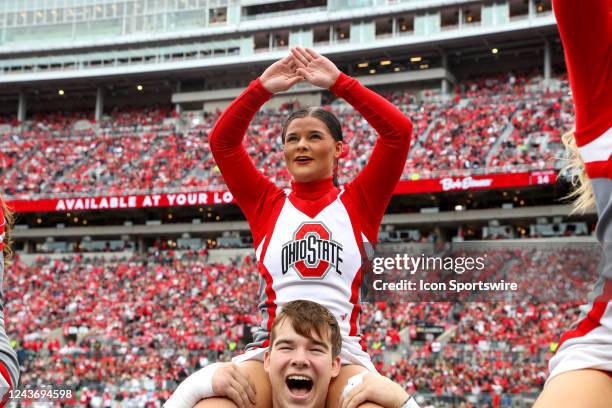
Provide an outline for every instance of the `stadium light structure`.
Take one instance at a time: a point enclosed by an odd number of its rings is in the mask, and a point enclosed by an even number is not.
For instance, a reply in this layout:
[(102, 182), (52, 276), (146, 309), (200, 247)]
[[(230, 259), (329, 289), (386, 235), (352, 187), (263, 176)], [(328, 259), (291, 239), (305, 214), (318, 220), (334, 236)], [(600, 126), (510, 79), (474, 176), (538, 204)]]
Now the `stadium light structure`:
[(63, 89), (59, 89), (58, 91), (58, 95), (63, 96), (65, 93)]
[(494, 54), (496, 54), (500, 51), (496, 48), (494, 48), (490, 51)]
[(137, 84), (137, 90), (140, 91), (138, 92), (143, 91), (143, 86), (139, 84), (138, 86)]

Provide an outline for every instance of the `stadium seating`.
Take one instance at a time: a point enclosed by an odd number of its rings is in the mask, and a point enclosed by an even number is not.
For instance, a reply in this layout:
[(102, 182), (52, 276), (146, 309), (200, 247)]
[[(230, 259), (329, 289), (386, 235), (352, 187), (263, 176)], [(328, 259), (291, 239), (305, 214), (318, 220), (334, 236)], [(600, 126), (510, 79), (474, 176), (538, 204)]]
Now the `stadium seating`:
[[(90, 114), (81, 112), (37, 114), (18, 127), (14, 116), (0, 119), (0, 180), (7, 196), (14, 198), (52, 197), (76, 195), (106, 195), (195, 190), (224, 189), (223, 181), (210, 153), (207, 137), (220, 113), (176, 115), (167, 105), (146, 108), (113, 110), (98, 123), (91, 120)], [(382, 92), (385, 96), (404, 111), (414, 122), (413, 142), (403, 174), (404, 179), (419, 179), (451, 175), (467, 175), (488, 172), (507, 172), (560, 167), (563, 148), (559, 136), (572, 128), (573, 111), (566, 78), (557, 79), (556, 91), (549, 91), (537, 77), (507, 75), (470, 81), (457, 88), (455, 97), (449, 99), (423, 92), (419, 95), (406, 91)], [(283, 120), (294, 107), (287, 105), (278, 110), (259, 112), (249, 128), (245, 146), (258, 167), (280, 186), (288, 186), (289, 176), (284, 165), (280, 136)], [(350, 181), (368, 160), (377, 135), (364, 119), (353, 110), (330, 100), (331, 108), (341, 120), (346, 143), (352, 148), (340, 164), (340, 182)]]
[[(100, 259), (95, 262), (83, 262), (80, 253), (56, 260), (41, 254), (29, 265), (17, 257), (7, 277), (6, 305), (8, 334), (14, 339), (22, 367), (22, 383), (32, 385), (53, 383), (79, 389), (79, 398), (131, 399), (147, 404), (165, 400), (177, 384), (187, 375), (211, 361), (227, 360), (241, 351), (249, 338), (251, 327), (258, 325), (257, 308), (258, 279), (253, 256), (249, 255), (221, 264), (208, 263), (206, 251), (187, 251), (155, 250), (150, 253)], [(438, 302), (365, 303), (361, 323), (363, 337), (378, 369), (400, 383), (410, 392), (485, 402), (497, 398), (510, 398), (522, 393), (538, 393), (546, 376), (546, 361), (563, 330), (577, 317), (575, 303), (525, 301), (516, 303)], [(532, 249), (514, 252), (519, 260), (509, 272), (518, 277), (522, 264), (530, 264), (536, 271), (552, 263), (563, 266), (559, 272), (569, 277), (576, 270), (583, 270), (585, 261), (568, 251), (546, 256), (535, 256)], [(416, 325), (443, 327), (446, 339), (442, 344), (436, 339), (416, 341)], [(491, 270), (499, 270), (508, 253), (492, 251)]]

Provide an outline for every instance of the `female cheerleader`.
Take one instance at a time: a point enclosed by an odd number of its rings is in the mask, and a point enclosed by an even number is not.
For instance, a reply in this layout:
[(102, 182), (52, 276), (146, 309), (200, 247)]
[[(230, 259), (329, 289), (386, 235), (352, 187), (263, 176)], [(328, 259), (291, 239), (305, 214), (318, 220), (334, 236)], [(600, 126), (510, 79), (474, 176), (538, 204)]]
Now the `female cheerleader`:
[[(199, 403), (198, 408), (244, 406), (271, 407), (270, 380), (264, 370), (262, 359), (269, 344), (269, 333), (275, 318), (283, 304), (296, 299), (310, 299), (327, 308), (338, 320), (342, 336), (342, 367), (338, 376), (330, 383), (327, 401), (328, 408), (338, 406), (342, 392), (350, 378), (364, 372), (376, 372), (372, 362), (360, 344), (359, 329), (359, 290), (362, 277), (362, 263), (368, 245), (376, 243), (379, 228), (384, 212), (405, 165), (412, 131), (412, 122), (390, 102), (343, 73), (327, 58), (310, 49), (294, 48), (290, 55), (267, 68), (221, 115), (209, 137), (212, 152), (227, 185), (248, 220), (253, 236), (261, 279), (261, 302), (262, 324), (244, 353), (233, 360), (234, 364), (222, 365), (223, 375), (213, 376), (215, 368), (205, 367), (183, 383), (168, 402), (167, 407), (190, 406), (204, 396), (223, 395), (232, 399), (210, 398)], [(293, 179), (290, 191), (283, 191), (258, 171), (242, 144), (245, 133), (254, 115), (273, 94), (287, 90), (302, 80), (331, 91), (351, 104), (372, 125), (379, 135), (368, 163), (353, 181), (341, 187), (337, 183), (338, 160), (346, 155), (347, 148), (343, 141), (341, 124), (333, 114), (320, 108), (301, 109), (289, 116), (282, 130), (283, 150), (287, 168)], [(375, 407), (379, 405), (367, 403), (358, 406)]]
[(577, 165), (581, 171), (577, 188), (573, 194), (577, 198), (576, 205), (580, 210), (596, 205), (598, 213), (597, 237), (603, 248), (602, 274), (594, 292), (591, 303), (581, 308), (583, 313), (579, 321), (562, 336), (557, 351), (549, 363), (550, 375), (542, 393), (535, 404), (535, 408), (592, 407), (612, 407), (612, 0), (579, 1), (571, 0), (553, 0), (553, 6), (565, 52), (568, 72), (575, 106), (576, 122), (574, 134), (567, 135), (564, 140), (576, 154)]
[(10, 345), (9, 339), (6, 334), (4, 322), (4, 311), (3, 304), (4, 296), (2, 288), (3, 286), (4, 268), (8, 265), (11, 254), (10, 241), (10, 234), (13, 220), (12, 213), (0, 195), (0, 408), (5, 406), (9, 399), (11, 390), (14, 390), (18, 382), (19, 376), (19, 366), (16, 354)]

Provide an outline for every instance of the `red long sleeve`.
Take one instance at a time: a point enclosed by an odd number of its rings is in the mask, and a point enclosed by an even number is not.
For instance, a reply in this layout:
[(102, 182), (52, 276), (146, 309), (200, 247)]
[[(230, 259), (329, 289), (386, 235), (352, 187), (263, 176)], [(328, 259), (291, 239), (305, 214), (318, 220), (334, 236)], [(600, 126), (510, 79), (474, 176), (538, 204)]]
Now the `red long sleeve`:
[(223, 176), (225, 182), (250, 224), (256, 246), (263, 236), (266, 221), (265, 216), (270, 209), (266, 206), (272, 197), (284, 193), (262, 174), (255, 166), (242, 144), (247, 129), (254, 116), (264, 103), (273, 95), (263, 87), (260, 80), (256, 79), (227, 107), (220, 117), (209, 135), (210, 147), (214, 158)]
[(566, 62), (576, 110), (576, 130), (575, 135), (578, 146), (582, 146), (596, 139), (612, 126), (612, 0), (597, 0), (587, 1), (565, 0), (553, 0), (553, 6), (561, 37), (565, 50)]
[(361, 207), (361, 212), (364, 216), (362, 228), (368, 239), (372, 242), (376, 242), (380, 223), (393, 192), (401, 176), (407, 158), (412, 130), (412, 122), (398, 109), (386, 99), (362, 85), (357, 80), (342, 73), (330, 90), (350, 103), (372, 125), (379, 135), (370, 158), (363, 170), (352, 182), (345, 186), (347, 193), (352, 197), (355, 204)]

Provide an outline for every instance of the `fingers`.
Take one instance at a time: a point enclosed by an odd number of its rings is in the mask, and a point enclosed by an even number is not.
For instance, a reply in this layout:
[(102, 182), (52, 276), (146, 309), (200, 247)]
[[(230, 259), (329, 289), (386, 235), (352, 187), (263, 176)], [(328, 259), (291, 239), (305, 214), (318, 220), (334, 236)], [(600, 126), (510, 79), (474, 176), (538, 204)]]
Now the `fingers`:
[(254, 384), (248, 375), (238, 366), (232, 376), (242, 387), (246, 394), (249, 400), (254, 404), (256, 404), (256, 388)]
[(294, 59), (292, 55), (290, 54), (288, 55), (279, 61), (282, 62), (284, 64), (288, 64), (292, 62)]
[(355, 408), (367, 401), (367, 392), (365, 384), (361, 383), (350, 391), (346, 397), (341, 397), (341, 408)]
[(302, 61), (306, 60), (306, 63), (309, 63), (316, 59), (321, 57), (321, 55), (314, 50), (310, 48), (306, 48), (296, 47), (292, 50), (292, 52), (295, 48), (297, 55), (299, 55), (303, 58)]
[(244, 394), (239, 391), (240, 387), (239, 383), (235, 380), (230, 381), (230, 387), (227, 391), (227, 396), (240, 408), (250, 408), (253, 406), (248, 400)]
[(257, 401), (256, 398), (256, 392), (257, 392), (255, 384), (251, 379), (250, 377), (246, 376), (247, 380), (249, 384), (249, 388), (250, 392), (249, 394), (249, 398), (254, 405), (255, 405)]
[(309, 48), (305, 48), (305, 53), (309, 55), (310, 59), (315, 59), (319, 57), (320, 57), (320, 53), (319, 55), (315, 50)]
[(214, 374), (217, 376), (217, 388), (213, 387), (213, 389), (217, 395), (226, 397), (230, 399), (240, 408), (253, 408), (256, 404), (256, 391), (255, 387), (249, 378), (247, 374), (243, 372), (240, 368), (230, 363), (230, 365), (225, 366)]
[(301, 76), (295, 76), (289, 80), (289, 88), (290, 88), (296, 84), (304, 80), (305, 79)]
[(299, 76), (309, 81), (312, 79), (312, 74), (309, 72), (304, 68), (298, 68), (294, 71), (297, 72)]
[(296, 47), (291, 49), (291, 55), (294, 57), (297, 64), (299, 68), (305, 68), (309, 63), (310, 56), (302, 49), (298, 47)]

